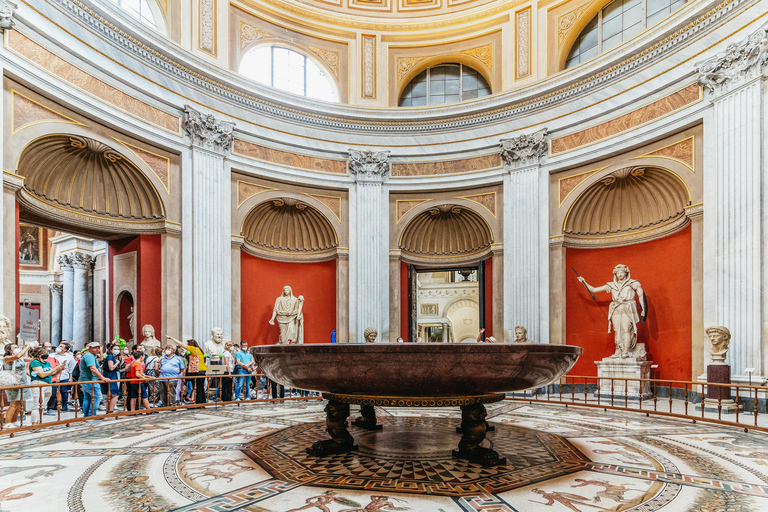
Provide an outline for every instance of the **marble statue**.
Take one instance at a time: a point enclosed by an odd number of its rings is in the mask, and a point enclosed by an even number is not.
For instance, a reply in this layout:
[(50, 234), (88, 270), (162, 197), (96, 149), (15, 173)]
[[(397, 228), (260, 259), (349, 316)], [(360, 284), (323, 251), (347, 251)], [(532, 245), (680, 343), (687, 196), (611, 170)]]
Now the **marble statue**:
[(373, 327), (369, 327), (364, 330), (364, 338), (366, 343), (375, 343), (376, 338), (378, 334), (377, 330)]
[(302, 313), (304, 298), (303, 296), (294, 297), (291, 286), (284, 286), (282, 295), (276, 299), (272, 317), (269, 321), (269, 325), (275, 325), (275, 318), (279, 325), (280, 332), (278, 344), (303, 343), (303, 315)]
[(13, 343), (13, 339), (11, 325), (9, 320), (5, 315), (0, 314), (0, 355), (5, 354), (5, 348), (9, 343)]
[(220, 358), (224, 351), (225, 347), (225, 343), (223, 337), (223, 329), (216, 327), (211, 330), (211, 339), (205, 343), (205, 354), (216, 359)]
[(145, 354), (150, 354), (153, 349), (161, 347), (161, 343), (155, 336), (155, 330), (153, 326), (149, 324), (145, 324), (142, 328), (143, 339), (141, 344), (145, 349)]
[(131, 335), (131, 341), (136, 339), (136, 334), (135, 336), (136, 328), (136, 321), (134, 307), (131, 307), (131, 311), (127, 318), (128, 319), (129, 327)]
[[(612, 325), (615, 335), (615, 353), (610, 357), (617, 358), (644, 357), (644, 346), (637, 347), (637, 322), (641, 320), (645, 321), (647, 310), (644, 292), (639, 281), (630, 278), (630, 271), (626, 265), (619, 264), (613, 269), (614, 280), (598, 288), (591, 287), (582, 276), (578, 276), (579, 281), (583, 283), (591, 293), (603, 292), (610, 293), (612, 298), (608, 313), (608, 332), (610, 333)], [(641, 317), (638, 313), (636, 298), (638, 298), (641, 306)]]
[(721, 326), (713, 326), (706, 329), (705, 331), (711, 343), (710, 356), (711, 354), (713, 364), (724, 364), (729, 347), (731, 336), (728, 328)]
[(521, 325), (515, 326), (515, 343), (532, 343), (534, 342), (527, 338), (527, 329)]

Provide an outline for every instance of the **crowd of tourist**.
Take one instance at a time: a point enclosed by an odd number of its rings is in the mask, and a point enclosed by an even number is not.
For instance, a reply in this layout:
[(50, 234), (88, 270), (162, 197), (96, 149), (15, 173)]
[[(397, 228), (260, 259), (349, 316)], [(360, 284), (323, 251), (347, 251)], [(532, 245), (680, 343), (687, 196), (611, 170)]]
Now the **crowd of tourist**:
[[(146, 350), (142, 343), (128, 347), (125, 341), (119, 340), (107, 344), (103, 353), (100, 342), (91, 342), (82, 350), (73, 352), (70, 342), (62, 341), (54, 348), (48, 343), (31, 342), (24, 345), (8, 344), (3, 355), (0, 386), (21, 386), (0, 391), (0, 404), (4, 413), (0, 420), (4, 428), (18, 428), (26, 407), (31, 401), (30, 420), (33, 425), (41, 423), (41, 413), (54, 416), (77, 408), (86, 417), (97, 416), (98, 412), (139, 411), (149, 414), (152, 408), (205, 403), (209, 400), (229, 402), (259, 398), (284, 398), (284, 388), (274, 383), (270, 387), (265, 377), (252, 375), (259, 372), (246, 341), (239, 344), (227, 342), (222, 356), (208, 356), (194, 340), (181, 341), (168, 336), (168, 345), (163, 349), (157, 347)], [(220, 375), (206, 377), (210, 363), (221, 365)], [(57, 382), (60, 386), (43, 386)]]

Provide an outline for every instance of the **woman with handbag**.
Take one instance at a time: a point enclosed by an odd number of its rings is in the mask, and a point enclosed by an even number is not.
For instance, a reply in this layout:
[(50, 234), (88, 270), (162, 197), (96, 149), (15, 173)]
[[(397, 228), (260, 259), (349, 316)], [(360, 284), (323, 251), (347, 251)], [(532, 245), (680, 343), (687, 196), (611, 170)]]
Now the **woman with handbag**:
[[(19, 386), (27, 383), (26, 365), (25, 356), (31, 345), (26, 345), (20, 349), (16, 343), (6, 346), (5, 353), (3, 357), (3, 367), (0, 373), (0, 386)], [(5, 425), (9, 428), (17, 428), (16, 418), (21, 408), (22, 394), (24, 399), (32, 396), (28, 389), (24, 389), (24, 394), (20, 388), (5, 391), (10, 404), (5, 417)]]

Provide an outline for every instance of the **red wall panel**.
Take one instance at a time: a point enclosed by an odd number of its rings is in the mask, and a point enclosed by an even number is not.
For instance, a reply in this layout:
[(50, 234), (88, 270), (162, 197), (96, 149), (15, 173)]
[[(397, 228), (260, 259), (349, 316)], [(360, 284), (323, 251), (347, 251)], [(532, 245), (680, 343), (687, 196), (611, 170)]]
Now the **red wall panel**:
[(304, 325), (304, 343), (330, 343), (331, 333), (336, 327), (336, 261), (301, 263), (273, 261), (255, 257), (241, 251), (241, 331), (243, 339), (252, 344), (263, 345), (276, 343), (279, 337), (279, 328), (276, 321), (274, 326), (269, 324), (276, 298), (282, 293), (282, 288), (286, 285), (291, 286), (294, 296), (303, 295), (306, 300), (303, 307)]
[[(143, 235), (109, 242), (109, 268), (114, 269), (113, 260), (114, 256), (137, 251), (137, 284), (136, 297), (133, 297), (136, 311), (136, 336), (138, 340), (142, 338), (141, 330), (144, 324), (154, 325), (156, 338), (160, 340), (165, 339), (162, 330), (162, 276), (161, 235)], [(113, 272), (109, 273), (109, 296), (111, 301), (114, 294), (113, 283)], [(116, 334), (113, 324), (114, 314), (111, 314), (109, 320), (111, 338)], [(125, 337), (126, 333), (120, 332), (121, 337), (127, 340), (131, 336)], [(117, 305), (111, 304), (111, 310)]]
[(611, 299), (608, 293), (596, 293), (597, 303), (591, 299), (588, 293), (571, 269), (572, 266), (594, 287), (602, 286), (613, 279), (612, 272), (615, 265), (621, 263), (629, 267), (632, 278), (640, 281), (648, 301), (648, 314), (646, 323), (638, 322), (638, 343), (644, 342), (655, 363), (659, 365), (657, 376), (664, 379), (687, 380), (692, 379), (691, 344), (691, 229), (687, 229), (659, 240), (622, 247), (598, 249), (566, 249), (566, 344), (584, 347), (584, 352), (570, 373), (574, 375), (596, 375), (597, 369), (595, 362), (615, 352), (614, 333), (607, 334), (608, 323), (607, 314)]

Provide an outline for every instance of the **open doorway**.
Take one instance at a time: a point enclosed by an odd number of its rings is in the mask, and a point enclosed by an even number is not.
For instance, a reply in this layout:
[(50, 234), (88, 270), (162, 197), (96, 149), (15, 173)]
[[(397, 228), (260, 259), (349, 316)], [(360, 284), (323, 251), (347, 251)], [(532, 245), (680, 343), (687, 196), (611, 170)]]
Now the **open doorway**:
[(479, 330), (484, 328), (485, 308), (484, 263), (475, 266), (436, 268), (418, 268), (414, 265), (409, 265), (409, 287), (408, 291), (410, 339), (421, 342), (434, 342), (457, 343), (476, 341)]

